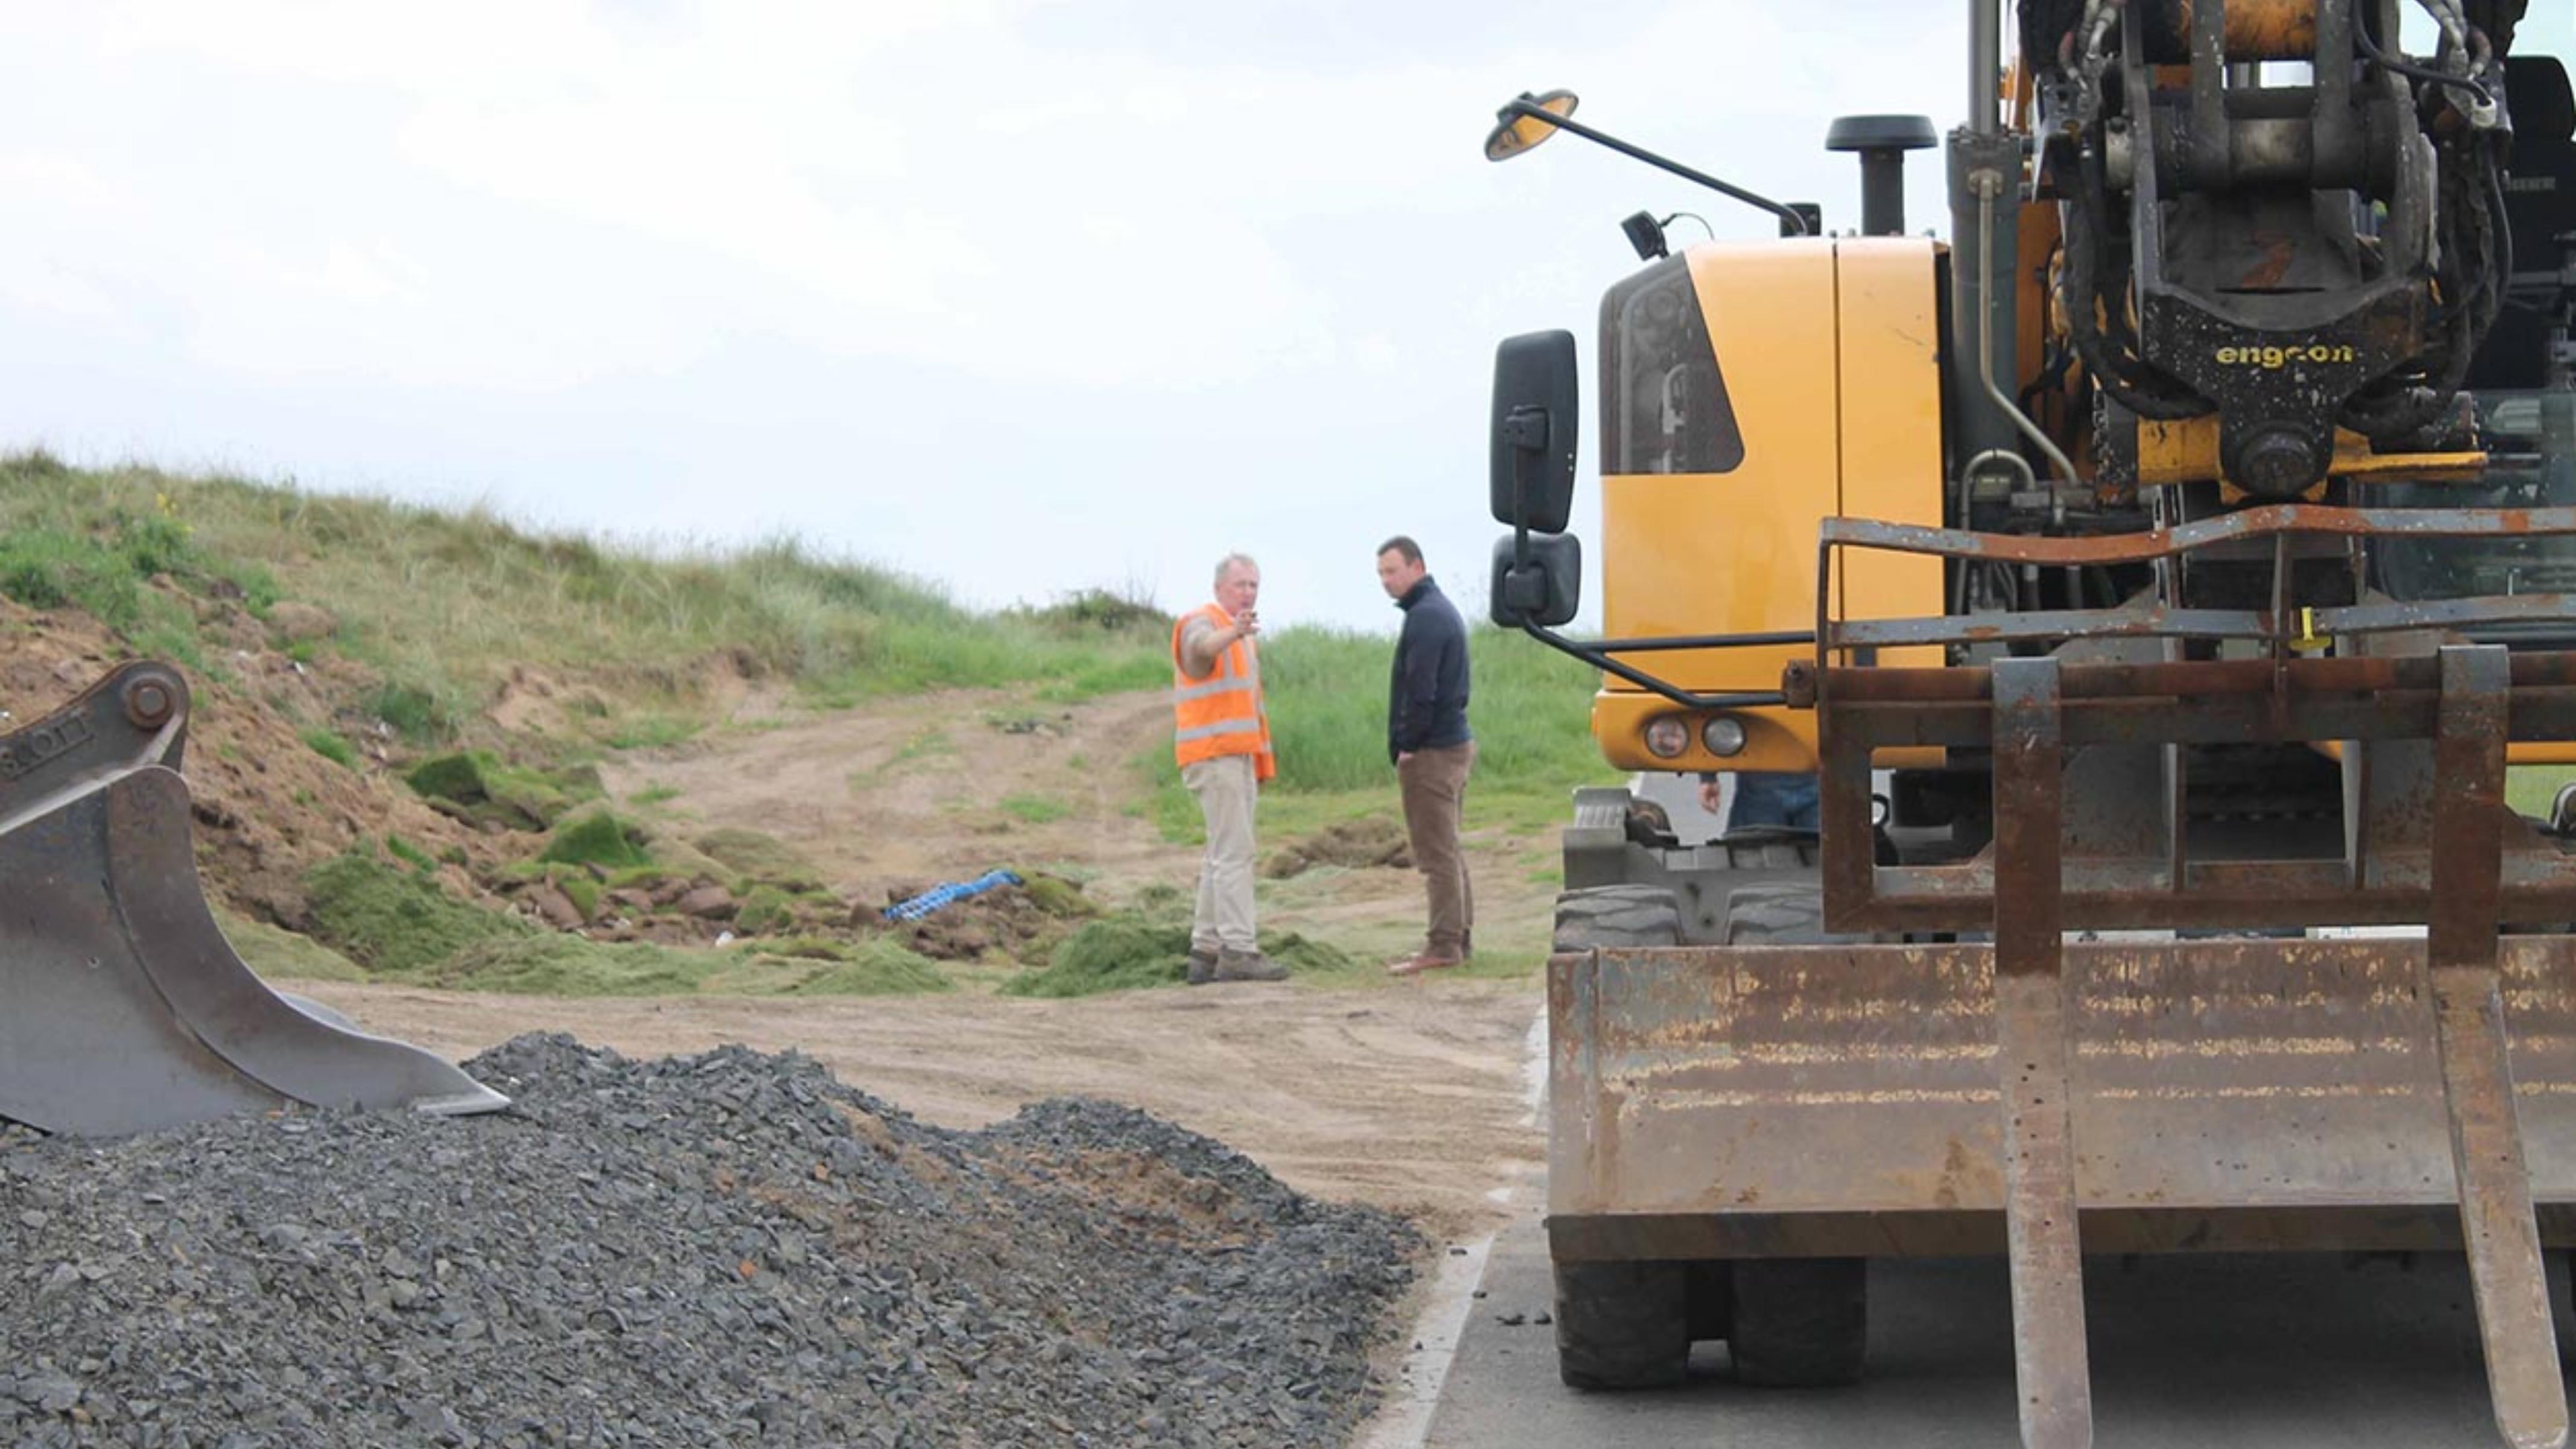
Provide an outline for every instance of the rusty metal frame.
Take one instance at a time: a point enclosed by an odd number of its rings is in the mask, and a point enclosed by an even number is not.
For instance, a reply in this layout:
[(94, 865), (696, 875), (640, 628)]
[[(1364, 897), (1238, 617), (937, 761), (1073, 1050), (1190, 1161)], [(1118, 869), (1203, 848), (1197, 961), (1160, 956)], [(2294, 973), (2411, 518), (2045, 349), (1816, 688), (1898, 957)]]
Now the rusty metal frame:
[[(1832, 516), (1820, 525), (1815, 668), (1822, 670), (1835, 654), (1876, 647), (2150, 636), (2260, 640), (2283, 648), (2310, 635), (2360, 636), (2410, 630), (2537, 622), (2576, 622), (2576, 595), (2544, 594), (2510, 598), (2361, 604), (2294, 615), (2286, 604), (2288, 546), (2295, 539), (2519, 538), (2576, 535), (2576, 508), (2506, 509), (2409, 509), (2280, 504), (2238, 510), (2164, 529), (2097, 536), (2004, 535)], [(2275, 548), (2274, 607), (2268, 611), (2183, 609), (2166, 600), (2146, 609), (1982, 614), (1845, 622), (1833, 618), (1833, 564), (1839, 550), (1857, 549), (2046, 568), (2073, 568), (2151, 563), (2248, 541), (2271, 541)]]
[[(2576, 510), (2388, 510), (2287, 504), (2245, 509), (2149, 533), (2077, 538), (1993, 535), (1835, 517), (1820, 528), (1815, 656), (1786, 669), (1783, 698), (1817, 711), (1825, 925), (1836, 932), (1992, 932), (1995, 1064), (2000, 1078), (2005, 1217), (2024, 1443), (2035, 1446), (2089, 1443), (2091, 1414), (2083, 1313), (2064, 938), (2073, 929), (2423, 924), (2429, 932), (2423, 993), (2437, 1048), (2462, 1242), (2469, 1260), (2498, 1427), (2511, 1444), (2564, 1444), (2569, 1422), (2542, 1268), (2542, 1237), (2518, 1121), (2499, 966), (2500, 926), (2576, 921), (2576, 857), (2514, 815), (2503, 802), (2507, 741), (2576, 739), (2576, 653), (2512, 654), (2502, 646), (2420, 641), (2498, 623), (2576, 623), (2576, 596), (2552, 594), (2293, 609), (2291, 567), (2301, 540), (2485, 538), (2576, 534)], [(2193, 860), (2182, 802), (2184, 745), (2339, 742), (2345, 753), (2348, 816), (2341, 858)], [(2157, 564), (2158, 596), (2132, 607), (1845, 622), (1834, 618), (1836, 554), (1851, 548), (2031, 567)], [(1993, 842), (1966, 864), (1910, 867), (1877, 864), (1871, 770), (1879, 749), (1925, 745), (1991, 753)], [(2090, 747), (2114, 763), (2160, 749), (2163, 825), (2069, 847), (2068, 762)], [(2272, 563), (2267, 609), (2182, 608), (2175, 561), (2218, 548)], [(1933, 668), (1879, 666), (1877, 649), (1959, 645), (1988, 661)], [(2093, 640), (2167, 640), (2152, 662), (2085, 662)], [(2254, 656), (2187, 661), (2173, 640), (2250, 644)], [(2412, 634), (2414, 654), (2363, 653), (2373, 636)], [(2011, 644), (2075, 650), (1996, 657)], [(2347, 657), (2312, 657), (2326, 641), (2342, 641)]]

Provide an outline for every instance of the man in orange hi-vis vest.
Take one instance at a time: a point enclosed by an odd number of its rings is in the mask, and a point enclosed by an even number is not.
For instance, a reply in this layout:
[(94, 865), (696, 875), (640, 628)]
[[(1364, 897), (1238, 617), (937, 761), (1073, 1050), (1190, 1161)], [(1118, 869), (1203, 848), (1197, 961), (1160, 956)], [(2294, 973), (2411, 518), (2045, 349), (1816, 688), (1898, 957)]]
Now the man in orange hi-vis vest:
[(1216, 567), (1213, 602), (1177, 619), (1172, 636), (1176, 756), (1184, 783), (1201, 806), (1207, 839), (1198, 886), (1186, 974), (1192, 986), (1214, 981), (1274, 981), (1286, 978), (1285, 967), (1264, 957), (1257, 947), (1254, 908), (1254, 810), (1259, 786), (1276, 774), (1255, 646), (1260, 569), (1247, 555), (1231, 554)]

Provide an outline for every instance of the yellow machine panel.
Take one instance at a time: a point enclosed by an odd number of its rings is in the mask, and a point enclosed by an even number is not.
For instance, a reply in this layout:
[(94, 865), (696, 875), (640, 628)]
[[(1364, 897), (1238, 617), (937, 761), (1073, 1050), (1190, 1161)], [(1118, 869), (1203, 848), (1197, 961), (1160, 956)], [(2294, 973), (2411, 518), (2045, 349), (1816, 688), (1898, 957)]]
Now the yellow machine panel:
[[(1819, 519), (1836, 513), (1939, 526), (1943, 507), (1936, 244), (1915, 238), (1708, 244), (1685, 254), (1727, 405), (1741, 438), (1741, 460), (1724, 472), (1610, 473), (1603, 478), (1602, 552), (1621, 563), (1604, 581), (1604, 630), (1613, 638), (1811, 630), (1816, 622)], [(1749, 739), (1744, 751), (1724, 760), (1704, 750), (1694, 721), (1691, 749), (1677, 759), (1652, 756), (1641, 735), (1649, 719), (1678, 711), (1672, 702), (1613, 678), (1596, 697), (1593, 724), (1606, 760), (1624, 770), (1815, 769), (1813, 714), (1779, 708), (1740, 711)], [(1859, 554), (1842, 563), (1835, 603), (1846, 617), (1922, 616), (1943, 612), (1941, 565), (1930, 558)], [(1785, 664), (1812, 651), (1792, 646), (1659, 653), (1654, 669), (1698, 692), (1775, 691)]]

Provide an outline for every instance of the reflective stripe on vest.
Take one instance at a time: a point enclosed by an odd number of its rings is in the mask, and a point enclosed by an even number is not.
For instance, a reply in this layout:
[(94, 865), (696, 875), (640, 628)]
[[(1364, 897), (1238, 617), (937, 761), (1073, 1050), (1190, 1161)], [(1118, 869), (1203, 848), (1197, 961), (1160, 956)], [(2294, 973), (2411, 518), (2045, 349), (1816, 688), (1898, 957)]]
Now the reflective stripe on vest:
[(1237, 718), (1176, 730), (1176, 740), (1183, 741), (1207, 738), (1219, 735), (1240, 733), (1258, 735), (1264, 731), (1264, 722), (1256, 718)]
[(1218, 662), (1219, 674), (1202, 683), (1176, 689), (1173, 696), (1176, 704), (1225, 692), (1248, 691), (1255, 687), (1251, 680), (1234, 678), (1223, 673), (1229, 662), (1222, 654)]
[(1174, 668), (1175, 754), (1181, 766), (1229, 756), (1251, 756), (1257, 779), (1266, 780), (1275, 776), (1275, 762), (1251, 644), (1240, 639), (1217, 653), (1210, 675), (1194, 679), (1181, 668), (1184, 640), (1194, 624), (1203, 620), (1212, 630), (1228, 627), (1232, 621), (1222, 608), (1212, 603), (1175, 621), (1171, 651)]

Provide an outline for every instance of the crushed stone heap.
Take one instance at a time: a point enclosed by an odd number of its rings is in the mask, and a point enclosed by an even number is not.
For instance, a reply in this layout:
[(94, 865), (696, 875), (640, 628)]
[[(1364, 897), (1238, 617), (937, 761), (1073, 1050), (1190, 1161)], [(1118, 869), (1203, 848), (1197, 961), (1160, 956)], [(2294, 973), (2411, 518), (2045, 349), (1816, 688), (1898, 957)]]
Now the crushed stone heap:
[(0, 1445), (255, 1449), (404, 1444), (451, 1446), (1299, 1446), (1341, 1444), (1374, 1399), (1367, 1361), (1421, 1242), (1398, 1218), (1304, 1199), (1231, 1150), (1136, 1111), (1086, 1099), (1051, 1101), (978, 1133), (936, 1129), (840, 1083), (810, 1059), (734, 1049), (641, 1063), (558, 1035), (521, 1037), (467, 1064), (471, 1074), (516, 1098), (516, 1113), (469, 1119), (311, 1113), (218, 1123), (118, 1141), (72, 1141), (0, 1128)]

